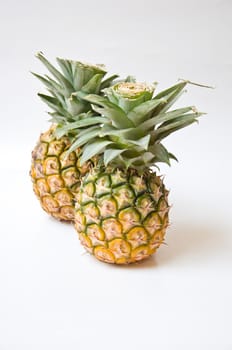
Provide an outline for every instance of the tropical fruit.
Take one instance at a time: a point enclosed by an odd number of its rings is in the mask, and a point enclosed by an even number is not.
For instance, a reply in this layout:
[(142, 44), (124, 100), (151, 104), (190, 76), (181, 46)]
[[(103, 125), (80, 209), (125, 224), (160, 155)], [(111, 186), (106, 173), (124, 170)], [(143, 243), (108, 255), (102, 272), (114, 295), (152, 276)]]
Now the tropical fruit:
[(80, 62), (58, 58), (57, 59), (61, 72), (48, 61), (41, 52), (36, 55), (49, 71), (52, 77), (47, 75), (43, 76), (33, 73), (47, 88), (49, 95), (39, 93), (40, 98), (50, 107), (51, 125), (49, 129), (41, 135), (32, 153), (32, 159), (30, 172), (34, 191), (40, 202), (42, 207), (47, 213), (60, 220), (69, 221), (73, 221), (74, 217), (74, 194), (80, 183), (80, 179), (88, 170), (89, 166), (94, 160), (86, 162), (80, 166), (79, 157), (80, 149), (74, 146), (67, 156), (67, 153), (72, 143), (78, 136), (75, 131), (76, 127), (81, 128), (95, 123), (91, 117), (97, 114), (92, 111), (90, 103), (82, 99), (80, 95), (85, 96), (86, 94), (93, 93), (99, 95), (104, 88), (109, 87), (117, 75), (114, 75), (104, 80), (103, 79), (106, 74), (105, 68), (101, 65), (92, 65)]
[(159, 161), (169, 164), (171, 159), (176, 159), (174, 155), (167, 150), (162, 143), (164, 138), (174, 132), (195, 122), (201, 114), (192, 106), (171, 110), (170, 108), (183, 91), (188, 81), (182, 81), (154, 96), (155, 84), (148, 85), (143, 83), (129, 82), (122, 82), (104, 90), (105, 97), (92, 94), (85, 96), (84, 100), (92, 104), (92, 109), (104, 118), (86, 131), (84, 138), (79, 138), (76, 143), (76, 147), (81, 147), (80, 165), (98, 155), (98, 161), (82, 179), (80, 188), (75, 196), (76, 203), (75, 220), (75, 226), (81, 242), (88, 252), (92, 253), (96, 258), (107, 263), (126, 264), (142, 260), (154, 253), (163, 242), (169, 219), (168, 192), (164, 185), (161, 177), (153, 170)]
[(80, 195), (78, 199), (77, 210), (75, 217), (75, 226), (79, 234), (80, 241), (89, 252), (94, 254), (98, 259), (107, 262), (121, 264), (129, 263), (141, 260), (151, 255), (163, 242), (166, 229), (168, 225), (168, 213), (169, 209), (168, 200), (168, 192), (163, 184), (162, 179), (154, 173), (147, 171), (141, 176), (134, 170), (111, 169), (109, 166), (103, 169), (94, 169), (84, 178), (81, 189)]

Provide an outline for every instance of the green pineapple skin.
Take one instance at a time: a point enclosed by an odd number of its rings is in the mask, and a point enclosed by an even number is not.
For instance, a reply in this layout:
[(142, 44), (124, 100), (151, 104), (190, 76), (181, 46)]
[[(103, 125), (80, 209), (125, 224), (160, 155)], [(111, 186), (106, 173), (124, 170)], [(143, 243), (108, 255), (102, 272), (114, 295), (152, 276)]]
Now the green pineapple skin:
[(168, 215), (169, 211), (168, 198), (168, 193), (160, 177), (153, 173), (147, 170), (142, 176), (132, 169), (128, 171), (107, 167), (100, 170), (96, 169), (92, 169), (83, 179), (81, 187), (76, 197), (75, 227), (77, 231), (81, 242), (87, 251), (103, 262), (119, 264), (127, 264), (140, 261), (152, 255), (163, 242), (168, 224)]

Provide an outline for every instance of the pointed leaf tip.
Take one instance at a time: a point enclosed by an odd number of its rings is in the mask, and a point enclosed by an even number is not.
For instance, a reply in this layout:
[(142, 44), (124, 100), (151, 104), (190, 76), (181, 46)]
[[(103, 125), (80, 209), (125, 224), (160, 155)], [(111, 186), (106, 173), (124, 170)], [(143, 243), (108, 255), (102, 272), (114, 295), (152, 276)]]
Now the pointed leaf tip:
[(39, 58), (40, 56), (44, 56), (44, 53), (42, 51), (38, 51), (35, 55), (35, 57)]
[(197, 86), (206, 88), (215, 89), (215, 87), (213, 86), (203, 84), (190, 81), (191, 80), (187, 80), (180, 78), (177, 80), (180, 81), (187, 83), (185, 84), (189, 84)]

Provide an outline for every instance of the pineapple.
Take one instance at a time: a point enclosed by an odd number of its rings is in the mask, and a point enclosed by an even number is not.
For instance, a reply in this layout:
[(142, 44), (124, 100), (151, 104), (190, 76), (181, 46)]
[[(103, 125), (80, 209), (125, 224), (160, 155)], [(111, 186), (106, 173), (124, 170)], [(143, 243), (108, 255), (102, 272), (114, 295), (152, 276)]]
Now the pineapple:
[(168, 192), (163, 184), (161, 177), (149, 171), (145, 172), (141, 175), (134, 169), (123, 170), (107, 167), (103, 169), (93, 169), (84, 179), (78, 200), (77, 211), (75, 217), (75, 226), (79, 234), (80, 241), (87, 250), (92, 253), (100, 260), (111, 263), (125, 264), (141, 260), (151, 255), (163, 242), (166, 229), (168, 225), (168, 213), (169, 209), (168, 200)]
[(89, 128), (84, 137), (77, 140), (76, 146), (82, 148), (79, 164), (83, 164), (94, 156), (99, 155), (98, 165), (93, 166), (86, 176), (82, 178), (82, 183), (76, 195), (75, 226), (81, 242), (87, 251), (103, 262), (119, 264), (127, 264), (140, 261), (152, 255), (164, 241), (165, 234), (169, 223), (169, 214), (168, 191), (163, 183), (162, 177), (157, 174), (154, 168), (159, 161), (169, 164), (171, 159), (177, 159), (162, 144), (163, 139), (173, 132), (191, 124), (202, 114), (191, 106), (169, 111), (169, 109), (182, 93), (188, 81), (182, 81), (153, 97), (155, 84), (148, 85), (143, 83), (129, 82), (122, 82), (104, 90), (105, 97), (91, 94), (83, 98), (92, 104), (92, 108), (104, 118), (104, 122)]
[(76, 127), (83, 128), (96, 123), (96, 113), (91, 110), (91, 106), (89, 102), (83, 100), (78, 94), (84, 96), (91, 93), (99, 94), (103, 88), (108, 87), (117, 76), (115, 75), (103, 80), (106, 72), (103, 66), (86, 64), (79, 62), (57, 58), (57, 60), (62, 72), (53, 67), (41, 52), (36, 55), (46, 67), (53, 77), (43, 76), (33, 73), (46, 87), (51, 95), (38, 94), (43, 101), (53, 110), (50, 112), (52, 124), (48, 131), (40, 135), (40, 137), (32, 153), (32, 160), (30, 174), (32, 179), (34, 191), (40, 202), (42, 207), (47, 213), (60, 220), (69, 221), (74, 221), (74, 194), (80, 183), (80, 179), (88, 170), (93, 161), (93, 159), (81, 165), (79, 161), (79, 149), (74, 147), (68, 155), (65, 153), (70, 150), (71, 142)]

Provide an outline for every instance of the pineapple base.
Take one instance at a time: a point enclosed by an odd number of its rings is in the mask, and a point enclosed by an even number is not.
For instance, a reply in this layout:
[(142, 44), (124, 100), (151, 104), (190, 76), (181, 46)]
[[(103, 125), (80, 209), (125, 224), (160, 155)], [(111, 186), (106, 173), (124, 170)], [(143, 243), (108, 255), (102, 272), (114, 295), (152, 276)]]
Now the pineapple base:
[(167, 198), (168, 192), (163, 184), (161, 177), (148, 171), (142, 176), (138, 175), (135, 171), (125, 171), (117, 169), (116, 172), (109, 168), (102, 170), (92, 169), (84, 178), (80, 190), (76, 196), (75, 227), (78, 233), (80, 241), (87, 251), (94, 255), (99, 260), (107, 263), (122, 264), (128, 264), (140, 261), (147, 258), (154, 253), (164, 241), (164, 237), (168, 226), (168, 217), (169, 207)]

